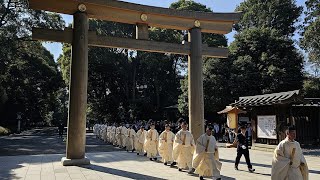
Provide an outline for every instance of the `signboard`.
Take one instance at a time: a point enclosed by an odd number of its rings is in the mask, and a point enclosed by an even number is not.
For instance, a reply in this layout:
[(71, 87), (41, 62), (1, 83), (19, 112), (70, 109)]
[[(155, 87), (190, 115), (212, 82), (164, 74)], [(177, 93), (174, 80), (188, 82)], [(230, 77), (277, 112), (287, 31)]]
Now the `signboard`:
[(271, 115), (269, 116), (257, 116), (257, 134), (258, 138), (276, 139), (277, 139), (276, 126), (276, 117), (275, 115)]

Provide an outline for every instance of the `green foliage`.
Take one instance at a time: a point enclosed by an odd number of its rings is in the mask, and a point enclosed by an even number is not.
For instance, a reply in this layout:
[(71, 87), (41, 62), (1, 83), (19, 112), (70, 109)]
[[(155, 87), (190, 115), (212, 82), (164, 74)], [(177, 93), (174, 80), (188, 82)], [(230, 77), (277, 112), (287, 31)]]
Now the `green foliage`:
[(302, 35), (303, 36), (301, 40), (300, 39), (300, 44), (303, 49), (307, 51), (309, 60), (310, 62), (315, 64), (319, 69), (320, 65), (320, 0), (307, 0), (306, 3), (307, 10), (305, 13), (306, 16), (305, 19)]
[(63, 82), (60, 74), (52, 56), (39, 42), (30, 41), (31, 27), (43, 27), (60, 29), (64, 27), (64, 23), (59, 15), (42, 11), (34, 11), (29, 9), (25, 1), (20, 0), (16, 1), (6, 0), (1, 1), (0, 24), (0, 52), (2, 56), (0, 58), (0, 89), (1, 93), (0, 110), (0, 114), (1, 118), (0, 123), (9, 126), (16, 126), (16, 117), (17, 112), (22, 113), (23, 125), (29, 126), (41, 123), (49, 125), (54, 123), (54, 116), (58, 121), (63, 119), (56, 117), (56, 107), (55, 101), (58, 97), (56, 92), (63, 87)]
[(280, 35), (277, 30), (266, 28), (251, 28), (243, 31), (235, 37), (235, 41), (231, 44), (230, 49), (231, 56), (230, 57), (233, 61), (232, 87), (231, 88), (235, 97), (247, 95), (252, 95), (264, 93), (268, 93), (286, 91), (297, 89), (300, 89), (302, 85), (302, 71), (303, 59), (294, 46), (293, 41)]
[(197, 3), (191, 0), (180, 0), (176, 2), (171, 4), (170, 7), (170, 8), (180, 10), (184, 10), (197, 11), (208, 12), (212, 12), (212, 10), (204, 5), (203, 5), (199, 3)]
[(237, 29), (240, 32), (235, 36), (235, 40), (230, 47), (230, 59), (233, 63), (231, 80), (230, 85), (232, 96), (236, 98), (240, 96), (287, 91), (301, 88), (303, 79), (302, 71), (303, 65), (303, 59), (301, 55), (294, 46), (294, 42), (290, 39), (296, 28), (295, 23), (301, 12), (301, 7), (297, 7), (294, 1), (281, 1), (273, 0), (269, 1), (255, 0), (249, 0), (240, 4), (240, 6), (236, 9), (244, 12)]
[(184, 116), (188, 116), (188, 77), (186, 76), (185, 78), (180, 81), (180, 85), (182, 92), (179, 96), (178, 103), (178, 109), (180, 113)]
[(310, 77), (305, 77), (305, 79), (303, 83), (303, 87), (304, 97), (311, 98), (319, 98), (320, 90), (320, 78), (318, 77), (312, 77), (308, 76)]
[(278, 31), (282, 35), (293, 35), (296, 29), (295, 23), (297, 22), (300, 15), (302, 13), (303, 7), (299, 7), (296, 5), (294, 0), (287, 0), (283, 1), (275, 0), (248, 0), (241, 3), (236, 9), (236, 11), (243, 11), (243, 16), (238, 24), (236, 28), (238, 31), (242, 31), (246, 29), (254, 27), (259, 28), (271, 28)]

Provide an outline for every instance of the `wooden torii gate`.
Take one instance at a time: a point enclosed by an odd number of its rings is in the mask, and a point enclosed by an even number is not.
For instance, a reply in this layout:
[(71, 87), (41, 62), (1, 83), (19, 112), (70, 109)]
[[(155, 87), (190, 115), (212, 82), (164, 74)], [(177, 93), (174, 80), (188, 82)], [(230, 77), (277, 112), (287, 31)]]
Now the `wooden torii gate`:
[[(37, 40), (52, 41), (68, 43), (72, 43), (72, 54), (69, 93), (69, 104), (68, 127), (66, 153), (66, 157), (62, 158), (62, 165), (73, 165), (90, 164), (90, 160), (85, 157), (86, 110), (87, 106), (88, 55), (88, 45), (92, 46), (118, 48), (123, 48), (142, 51), (168, 53), (188, 55), (188, 78), (189, 119), (190, 129), (195, 139), (198, 138), (204, 131), (204, 106), (203, 97), (202, 56), (224, 58), (228, 56), (228, 50), (225, 48), (215, 48), (202, 44), (202, 32), (208, 33), (225, 34), (229, 33), (232, 29), (233, 24), (240, 20), (241, 13), (213, 13), (186, 11), (142, 5), (112, 0), (29, 0), (30, 8), (37, 10), (43, 10), (60, 13), (73, 15), (74, 20), (72, 29), (56, 30), (33, 28), (32, 38)], [(92, 18), (136, 25), (136, 39), (121, 38), (115, 37), (99, 36), (94, 32), (88, 32), (88, 18)], [(183, 30), (187, 30), (189, 33), (188, 43), (179, 44), (149, 41), (148, 26), (170, 29)]]

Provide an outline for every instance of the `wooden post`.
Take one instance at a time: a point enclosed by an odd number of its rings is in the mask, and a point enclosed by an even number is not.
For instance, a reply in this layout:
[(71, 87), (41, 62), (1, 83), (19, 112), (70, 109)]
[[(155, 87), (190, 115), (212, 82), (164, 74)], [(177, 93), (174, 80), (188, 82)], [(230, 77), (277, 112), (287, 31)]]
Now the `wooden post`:
[(189, 121), (191, 133), (193, 134), (194, 140), (201, 136), (204, 132), (204, 115), (203, 86), (202, 59), (202, 44), (201, 29), (195, 27), (190, 30), (188, 38), (191, 43), (191, 53), (188, 57), (188, 90), (189, 112)]
[(148, 40), (149, 39), (148, 24), (136, 24), (136, 39)]
[(64, 166), (69, 165), (79, 165), (90, 164), (90, 160), (85, 157), (86, 131), (86, 120), (87, 98), (88, 65), (88, 18), (86, 13), (82, 12), (76, 12), (74, 15), (73, 31), (72, 48), (72, 56), (70, 72), (69, 99), (68, 127), (67, 141), (66, 154), (66, 158), (62, 158), (62, 163)]

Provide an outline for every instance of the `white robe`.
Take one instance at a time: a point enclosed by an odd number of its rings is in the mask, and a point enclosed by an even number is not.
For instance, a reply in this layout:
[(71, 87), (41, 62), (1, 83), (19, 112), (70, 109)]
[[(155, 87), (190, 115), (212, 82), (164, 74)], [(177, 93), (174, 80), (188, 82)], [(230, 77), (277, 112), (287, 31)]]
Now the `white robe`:
[(119, 126), (121, 127), (116, 127), (116, 143), (114, 143), (118, 146), (122, 147), (122, 143), (121, 138), (122, 140), (121, 135), (121, 128), (123, 127)]
[[(219, 160), (218, 148), (216, 140), (214, 136), (208, 136), (207, 134), (203, 134), (197, 139), (196, 146), (195, 154), (193, 156), (193, 167), (200, 176), (207, 176), (218, 178), (220, 178), (220, 173), (222, 164)], [(207, 147), (207, 151), (205, 151), (206, 149)]]
[(135, 146), (134, 145), (135, 139), (134, 141), (136, 134), (136, 133), (134, 129), (128, 128), (127, 133), (126, 143), (125, 147), (126, 145), (126, 150), (129, 151), (135, 150), (134, 149)]
[[(194, 139), (192, 135), (189, 131), (185, 131), (181, 130), (175, 135), (175, 138), (173, 146), (173, 158), (178, 164), (178, 166), (180, 169), (188, 167), (188, 168), (192, 168), (192, 159), (194, 151), (195, 146)], [(183, 143), (183, 142), (185, 142), (184, 146)]]
[(153, 129), (153, 130), (151, 129), (149, 130), (148, 131), (146, 137), (146, 141), (144, 146), (145, 150), (147, 153), (147, 157), (151, 158), (155, 158), (157, 156), (158, 142), (159, 135), (157, 131), (158, 130)]
[(103, 125), (102, 128), (102, 138), (104, 142), (107, 142), (107, 125)]
[(135, 148), (137, 152), (137, 153), (142, 154), (144, 154), (144, 146), (146, 138), (147, 131), (143, 130), (143, 132), (141, 129), (137, 131), (136, 136)]
[[(302, 150), (299, 143), (296, 141), (291, 141), (287, 138), (282, 141), (281, 141), (277, 147), (274, 152), (274, 156), (272, 162), (271, 180), (308, 180), (308, 175), (309, 175), (307, 163), (303, 155)], [(290, 165), (290, 162), (292, 162), (292, 165)]]
[(127, 146), (126, 145), (127, 132), (127, 128), (125, 126), (121, 126), (120, 130), (121, 134), (121, 138), (120, 141), (121, 141), (120, 145), (123, 147)]
[(160, 134), (159, 139), (159, 148), (158, 148), (160, 156), (162, 157), (162, 162), (169, 162), (167, 161), (173, 162), (173, 155), (172, 157), (173, 149), (173, 144), (175, 136), (171, 131), (164, 131)]
[(116, 145), (116, 128), (117, 127), (113, 126), (112, 125), (110, 133), (111, 139), (111, 143), (114, 145)]

